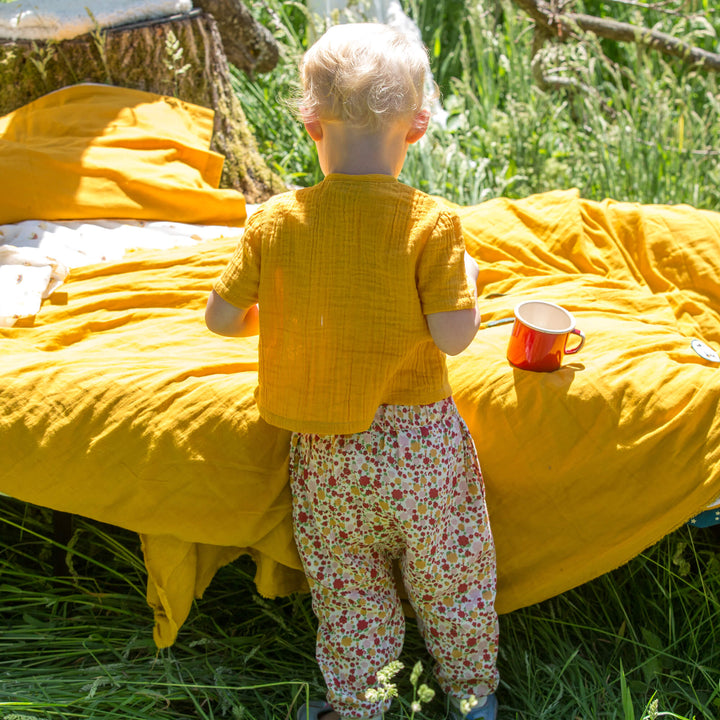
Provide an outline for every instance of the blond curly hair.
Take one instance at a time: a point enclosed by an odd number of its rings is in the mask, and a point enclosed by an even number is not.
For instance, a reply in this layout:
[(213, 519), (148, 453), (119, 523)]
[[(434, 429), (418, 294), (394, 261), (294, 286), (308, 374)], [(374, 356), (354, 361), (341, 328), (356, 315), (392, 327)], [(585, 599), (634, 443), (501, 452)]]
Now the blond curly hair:
[(400, 119), (412, 118), (419, 112), (427, 109), (436, 96), (436, 85), (432, 80), (427, 51), (420, 41), (411, 36), (379, 23), (352, 23), (330, 27), (306, 53), (300, 65), (302, 92), (299, 104), (302, 120), (315, 119), (344, 122), (357, 127), (374, 130)]

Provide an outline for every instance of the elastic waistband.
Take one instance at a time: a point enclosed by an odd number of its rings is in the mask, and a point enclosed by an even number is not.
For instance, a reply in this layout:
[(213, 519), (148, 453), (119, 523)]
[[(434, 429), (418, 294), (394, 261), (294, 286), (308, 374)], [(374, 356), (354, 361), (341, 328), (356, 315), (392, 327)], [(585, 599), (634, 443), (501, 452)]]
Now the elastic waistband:
[(370, 431), (374, 426), (413, 427), (427, 425), (441, 421), (447, 418), (449, 414), (455, 412), (455, 406), (452, 396), (436, 402), (423, 405), (382, 405), (377, 409)]

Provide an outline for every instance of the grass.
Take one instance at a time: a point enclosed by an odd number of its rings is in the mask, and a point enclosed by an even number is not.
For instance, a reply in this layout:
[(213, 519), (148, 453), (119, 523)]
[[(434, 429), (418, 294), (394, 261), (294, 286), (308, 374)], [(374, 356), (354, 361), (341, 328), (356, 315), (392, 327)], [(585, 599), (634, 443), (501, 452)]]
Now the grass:
[[(131, 718), (139, 720), (202, 718), (291, 719), (305, 698), (322, 694), (322, 681), (313, 660), (315, 623), (307, 595), (267, 601), (254, 592), (252, 563), (245, 558), (222, 569), (180, 633), (178, 641), (170, 650), (157, 651), (151, 639), (152, 617), (143, 595), (144, 571), (134, 534), (79, 519), (69, 555), (73, 572), (66, 577), (52, 577), (48, 512), (6, 499), (0, 515), (0, 718), (19, 720), (23, 718)], [(720, 563), (717, 534), (686, 526), (620, 569), (558, 597), (501, 618), (501, 717), (528, 720), (648, 720), (654, 717), (713, 719), (720, 715)], [(430, 666), (415, 625), (411, 620), (403, 660), (408, 670), (399, 677), (400, 697), (388, 718), (410, 718), (411, 687), (407, 675), (417, 659)], [(417, 717), (444, 718), (444, 706), (439, 696)]]
[[(252, 563), (246, 558), (222, 569), (169, 650), (157, 651), (151, 637), (152, 616), (144, 597), (145, 572), (135, 534), (79, 519), (69, 552), (70, 574), (53, 577), (49, 512), (0, 497), (0, 719), (182, 720), (192, 718), (291, 719), (305, 698), (322, 696), (322, 680), (313, 659), (315, 623), (307, 596), (267, 601), (254, 592)], [(584, 196), (653, 203), (686, 203), (720, 210), (720, 93), (715, 76), (647, 52), (585, 38), (573, 43), (545, 46), (535, 63), (549, 76), (574, 82), (572, 89), (539, 88), (533, 79), (531, 23), (505, 0), (447, 0), (440, 5), (429, 0), (409, 0), (406, 4), (428, 44), (448, 120), (434, 124), (423, 142), (413, 148), (402, 176), (408, 183), (469, 205), (500, 195), (515, 197), (562, 187), (579, 187)], [(655, 717), (706, 720), (720, 718), (720, 538), (710, 531), (684, 527), (621, 568), (561, 596), (501, 618), (501, 718), (517, 720), (649, 720)], [(281, 63), (272, 74), (251, 80), (237, 73), (233, 79), (264, 155), (289, 184), (308, 185), (320, 179), (314, 149), (286, 102), (296, 91), (295, 65), (303, 49), (321, 29), (300, 3), (257, 0), (247, 5), (275, 34), (282, 48)], [(704, 0), (656, 4), (662, 11), (595, 0), (578, 0), (577, 9), (638, 21), (691, 37), (699, 45), (713, 50), (720, 19)], [(419, 658), (430, 668), (416, 628), (411, 620), (403, 659), (408, 669), (399, 679), (400, 697), (388, 718), (412, 717), (409, 669)], [(439, 697), (424, 708), (422, 717), (443, 718), (445, 709)], [(676, 10), (696, 15), (684, 25)]]
[[(405, 0), (406, 8), (422, 29), (448, 118), (446, 125), (435, 123), (424, 141), (412, 148), (401, 179), (465, 205), (500, 196), (519, 197), (556, 188), (577, 187), (587, 199), (611, 198), (650, 203), (689, 203), (707, 209), (720, 209), (720, 91), (716, 75), (629, 45), (602, 43), (588, 35), (573, 43), (547, 43), (532, 61), (532, 22), (507, 0), (447, 0), (439, 5), (428, 0)], [(290, 184), (309, 185), (321, 179), (313, 148), (285, 101), (296, 93), (296, 64), (305, 47), (322, 29), (298, 3), (257, 0), (252, 8), (265, 24), (274, 29), (282, 47), (282, 62), (273, 74), (252, 81), (237, 74), (236, 86), (265, 155)], [(665, 12), (640, 11), (634, 4), (578, 2), (578, 11), (604, 12), (622, 20), (653, 25), (666, 32), (677, 33), (705, 49), (714, 50), (720, 28), (720, 12), (701, 0), (658, 2)], [(569, 90), (540, 89), (534, 81), (534, 68), (557, 81), (575, 83)], [(691, 16), (683, 23), (678, 13)]]

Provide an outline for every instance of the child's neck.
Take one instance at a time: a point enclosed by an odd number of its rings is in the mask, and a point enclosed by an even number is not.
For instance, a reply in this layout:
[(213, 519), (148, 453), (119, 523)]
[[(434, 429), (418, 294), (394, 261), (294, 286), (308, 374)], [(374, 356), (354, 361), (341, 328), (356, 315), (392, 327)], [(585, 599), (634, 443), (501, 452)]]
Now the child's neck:
[(340, 123), (323, 123), (323, 137), (317, 144), (321, 168), (326, 175), (332, 173), (354, 174), (382, 174), (397, 178), (403, 166), (408, 146), (406, 139), (407, 129), (402, 123), (374, 132), (364, 132)]

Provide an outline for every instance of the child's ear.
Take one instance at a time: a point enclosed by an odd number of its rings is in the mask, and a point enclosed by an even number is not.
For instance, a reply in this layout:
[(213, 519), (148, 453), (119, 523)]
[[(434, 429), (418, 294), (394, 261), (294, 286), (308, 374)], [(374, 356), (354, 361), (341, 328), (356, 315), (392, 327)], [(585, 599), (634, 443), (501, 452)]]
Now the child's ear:
[(304, 127), (311, 138), (315, 143), (322, 139), (323, 135), (322, 127), (320, 121), (317, 117), (309, 117), (303, 120)]
[(418, 141), (424, 136), (427, 130), (430, 118), (430, 110), (425, 109), (418, 112), (413, 119), (411, 127), (406, 137), (406, 141), (410, 144), (416, 143)]

